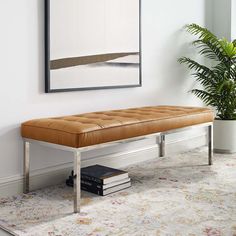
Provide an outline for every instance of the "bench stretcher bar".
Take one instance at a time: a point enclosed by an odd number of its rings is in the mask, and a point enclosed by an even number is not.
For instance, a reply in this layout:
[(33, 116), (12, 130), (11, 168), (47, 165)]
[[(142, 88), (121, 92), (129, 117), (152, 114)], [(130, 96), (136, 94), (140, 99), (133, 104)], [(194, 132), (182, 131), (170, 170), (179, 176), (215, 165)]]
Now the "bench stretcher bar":
[(80, 179), (78, 176), (80, 176), (81, 162), (81, 153), (90, 150), (108, 147), (119, 144), (131, 142), (150, 138), (157, 137), (157, 143), (160, 148), (160, 156), (163, 157), (165, 156), (165, 135), (179, 132), (187, 130), (190, 128), (207, 127), (208, 132), (208, 166), (213, 164), (212, 160), (213, 154), (213, 122), (208, 122), (210, 123), (205, 123), (191, 126), (158, 133), (152, 134), (126, 139), (100, 144), (85, 147), (77, 148), (70, 147), (36, 140), (24, 138), (24, 181), (23, 190), (24, 194), (29, 193), (30, 189), (30, 144), (37, 144), (50, 147), (56, 149), (58, 149), (73, 152), (74, 156), (74, 173), (78, 177), (74, 180), (74, 191), (73, 195), (74, 201), (74, 213), (80, 213), (80, 197), (81, 193), (80, 184)]

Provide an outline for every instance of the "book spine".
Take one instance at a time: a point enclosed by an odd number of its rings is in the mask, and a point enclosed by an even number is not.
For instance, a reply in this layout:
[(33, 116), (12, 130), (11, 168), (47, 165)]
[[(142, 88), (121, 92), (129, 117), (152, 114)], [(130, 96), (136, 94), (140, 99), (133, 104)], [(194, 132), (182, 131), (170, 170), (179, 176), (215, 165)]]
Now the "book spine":
[(84, 184), (82, 185), (86, 186), (99, 189), (103, 189), (103, 185), (97, 183), (92, 181), (81, 180), (81, 185)]
[(103, 180), (90, 176), (82, 174), (81, 175), (81, 180), (84, 180), (91, 181), (95, 182), (99, 184), (103, 184)]
[(86, 186), (88, 185), (81, 184), (81, 189), (87, 191), (98, 195), (103, 196), (103, 191), (104, 190), (100, 189), (90, 186)]

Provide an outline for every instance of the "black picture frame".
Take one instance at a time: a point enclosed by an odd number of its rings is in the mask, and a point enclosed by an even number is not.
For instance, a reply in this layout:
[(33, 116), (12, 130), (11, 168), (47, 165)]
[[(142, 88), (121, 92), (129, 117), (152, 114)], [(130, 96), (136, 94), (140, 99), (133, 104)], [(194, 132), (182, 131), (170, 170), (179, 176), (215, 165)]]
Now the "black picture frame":
[(74, 88), (56, 89), (52, 89), (50, 85), (50, 6), (50, 0), (44, 0), (45, 8), (45, 93), (51, 93), (64, 92), (77, 91), (92, 90), (111, 89), (128, 88), (141, 87), (142, 85), (142, 49), (141, 18), (142, 14), (141, 13), (141, 8), (142, 10), (141, 4), (141, 0), (139, 0), (139, 83), (136, 85), (131, 85), (111, 86), (92, 87)]

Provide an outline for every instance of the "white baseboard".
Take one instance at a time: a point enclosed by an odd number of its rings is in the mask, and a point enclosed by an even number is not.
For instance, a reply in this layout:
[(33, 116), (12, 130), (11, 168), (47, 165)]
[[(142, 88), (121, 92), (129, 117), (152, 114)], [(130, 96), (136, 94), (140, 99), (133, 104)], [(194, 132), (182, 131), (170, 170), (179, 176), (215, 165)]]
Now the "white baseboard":
[[(159, 156), (159, 147), (156, 145), (150, 145), (145, 147), (139, 148), (132, 151), (128, 151), (115, 153), (94, 158), (84, 159), (82, 161), (82, 167), (91, 165), (95, 164), (99, 164), (108, 166), (118, 168), (152, 159)], [(73, 168), (72, 162), (67, 163), (34, 171), (31, 172), (30, 181), (30, 185), (31, 189), (44, 188), (42, 187), (50, 186), (64, 182)], [(206, 133), (201, 134), (196, 136), (187, 137), (166, 143), (166, 156), (171, 155), (183, 152), (195, 148), (203, 146), (206, 144)], [(23, 185), (23, 176), (19, 175), (13, 176), (0, 179), (0, 197), (11, 196), (17, 194), (22, 193)]]

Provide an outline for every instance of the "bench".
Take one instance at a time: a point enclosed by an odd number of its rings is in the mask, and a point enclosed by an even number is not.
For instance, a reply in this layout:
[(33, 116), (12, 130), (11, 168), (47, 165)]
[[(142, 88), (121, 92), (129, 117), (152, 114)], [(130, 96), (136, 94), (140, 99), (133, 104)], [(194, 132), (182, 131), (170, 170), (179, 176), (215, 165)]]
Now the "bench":
[[(80, 171), (81, 153), (85, 151), (116, 145), (120, 143), (132, 142), (138, 140), (146, 138), (157, 137), (157, 142), (160, 146), (160, 156), (165, 156), (165, 135), (170, 133), (182, 131), (186, 128), (204, 126), (208, 127), (208, 164), (212, 166), (212, 124), (214, 117), (213, 111), (207, 108), (195, 107), (165, 106), (149, 106), (151, 107), (134, 108), (128, 109), (97, 112), (60, 117), (39, 119), (31, 120), (26, 122), (21, 125), (21, 133), (24, 140), (24, 193), (29, 193), (30, 145), (34, 143), (73, 152), (74, 156), (74, 172), (76, 176), (80, 176)], [(74, 213), (80, 212), (80, 178), (77, 177), (74, 182)]]

